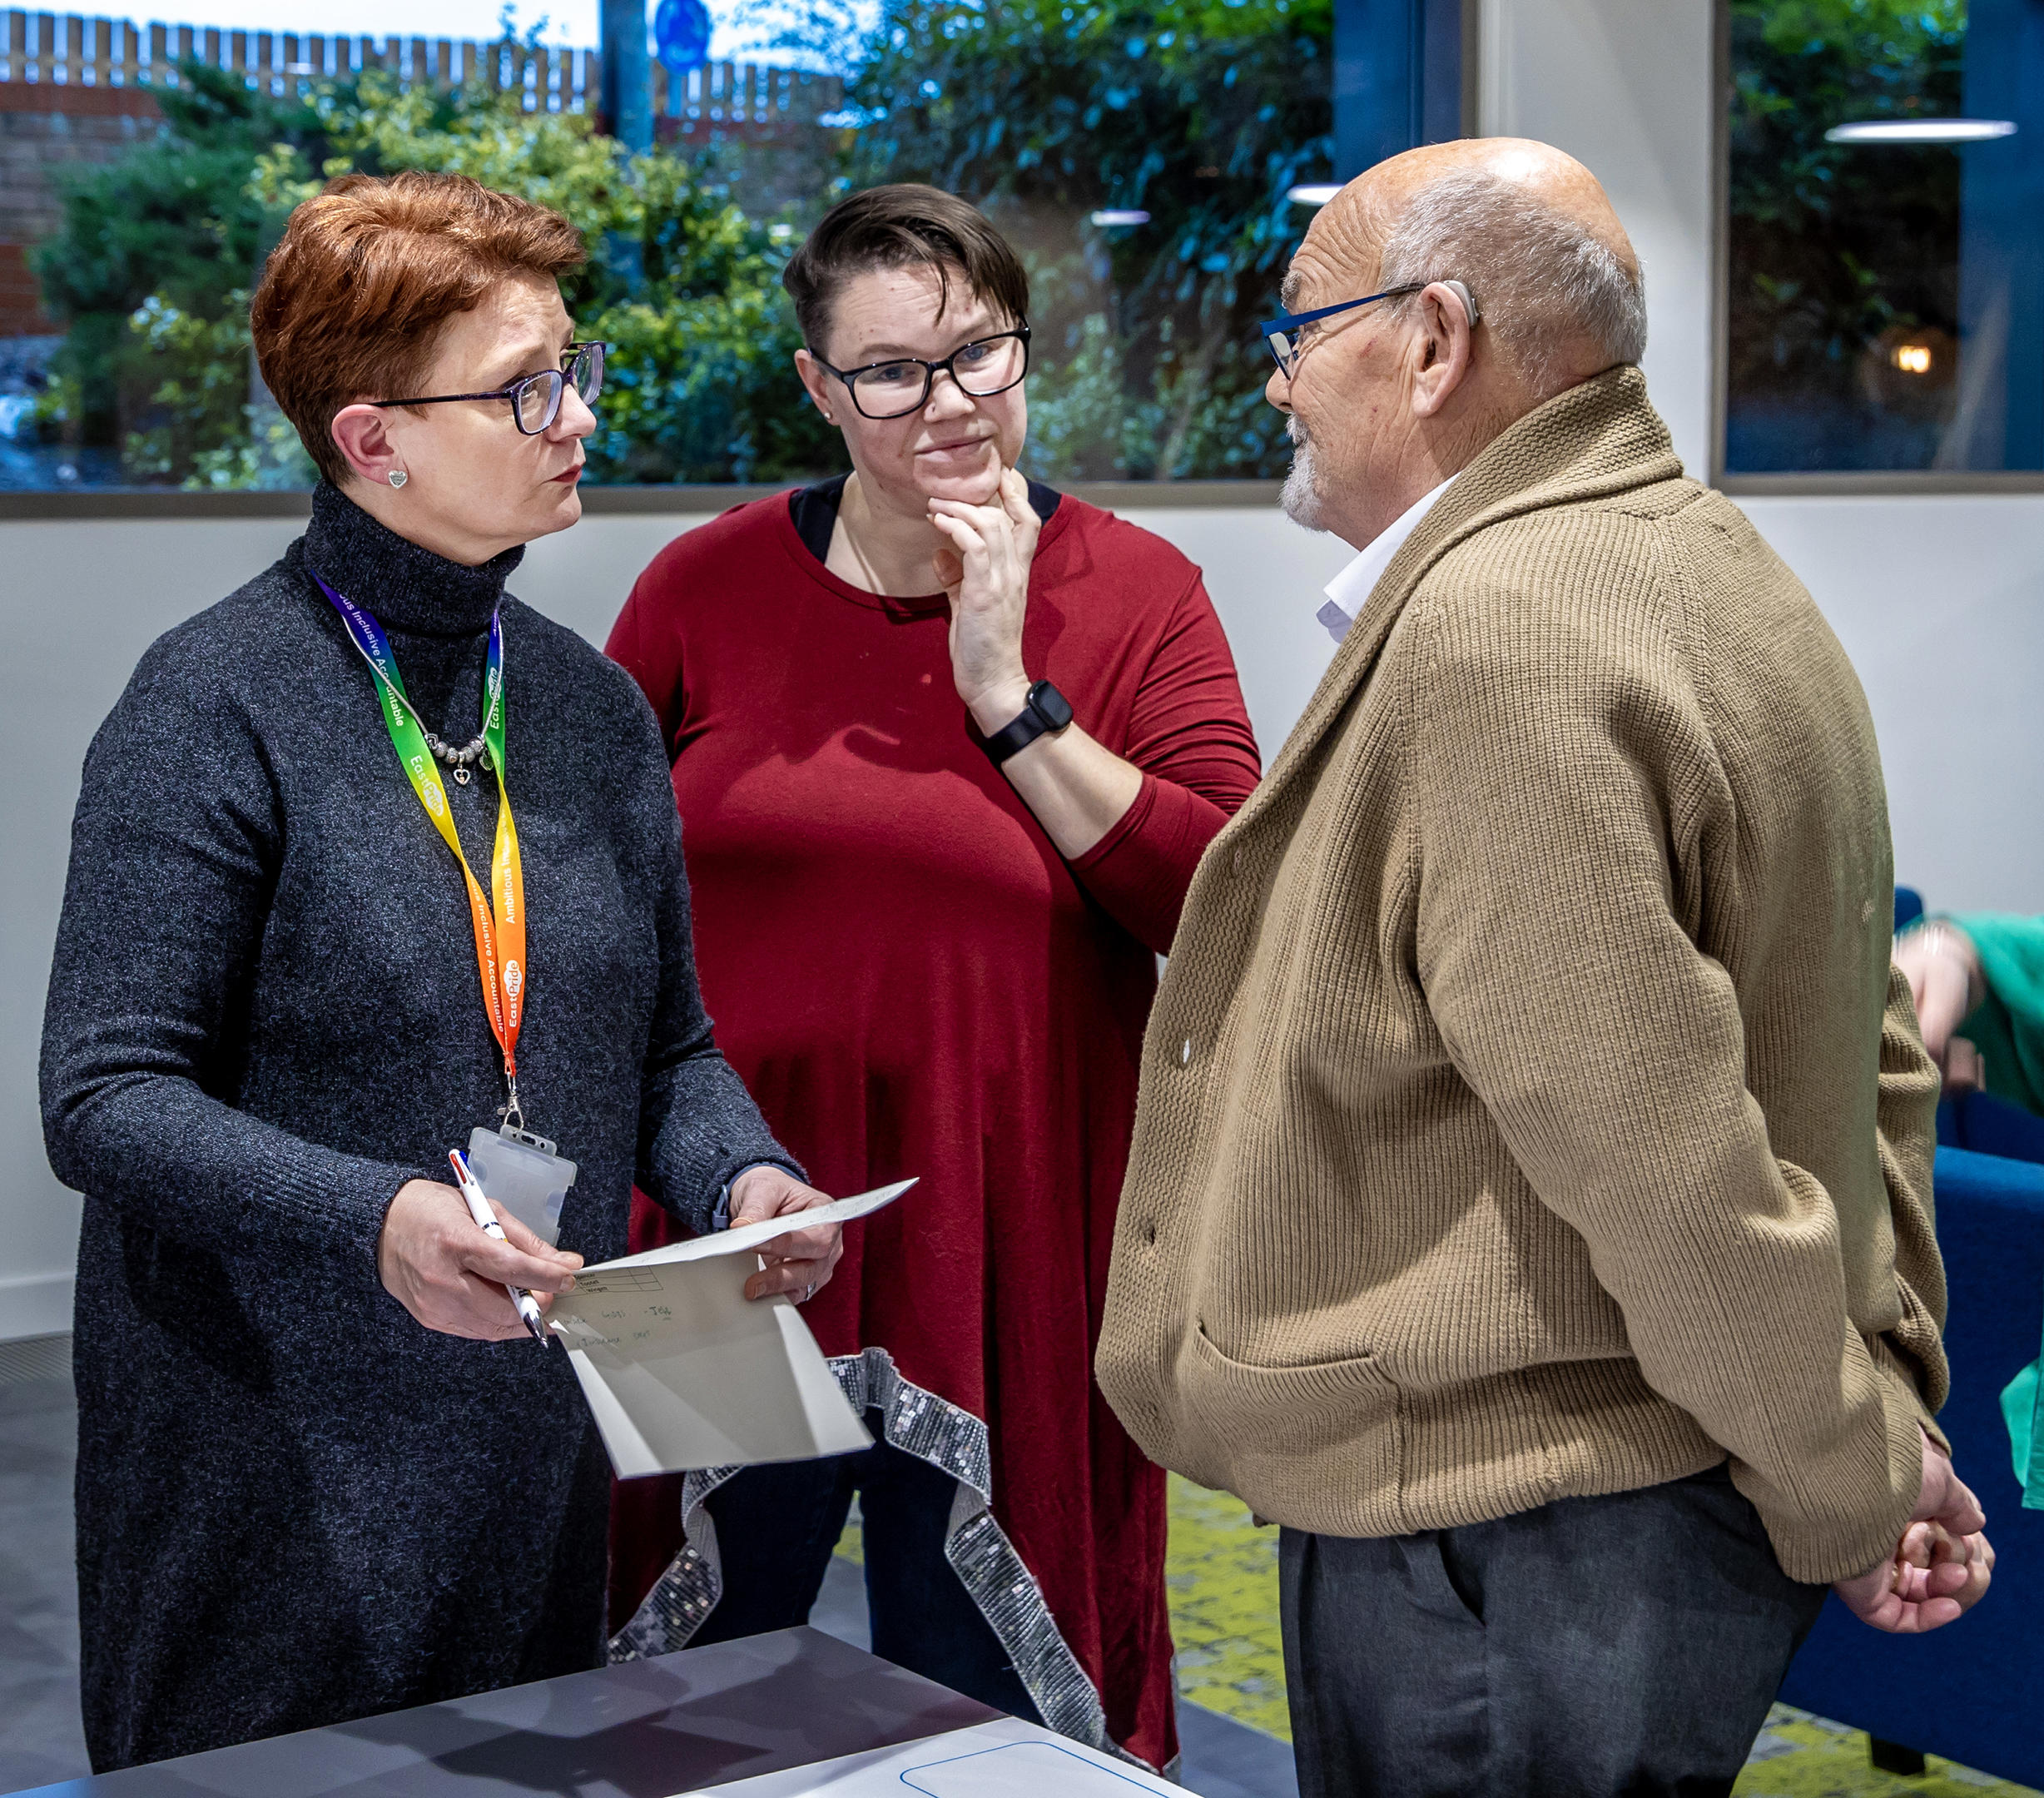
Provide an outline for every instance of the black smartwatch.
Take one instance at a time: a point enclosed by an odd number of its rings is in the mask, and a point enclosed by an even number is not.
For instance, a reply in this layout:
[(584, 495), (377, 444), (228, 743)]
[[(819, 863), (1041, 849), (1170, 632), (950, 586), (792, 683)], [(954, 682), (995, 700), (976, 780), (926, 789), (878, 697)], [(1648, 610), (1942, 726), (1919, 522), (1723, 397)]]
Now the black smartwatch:
[(1014, 722), (985, 739), (984, 748), (996, 767), (1043, 735), (1063, 730), (1073, 723), (1074, 714), (1070, 705), (1052, 683), (1046, 680), (1035, 683), (1029, 689), (1023, 712)]

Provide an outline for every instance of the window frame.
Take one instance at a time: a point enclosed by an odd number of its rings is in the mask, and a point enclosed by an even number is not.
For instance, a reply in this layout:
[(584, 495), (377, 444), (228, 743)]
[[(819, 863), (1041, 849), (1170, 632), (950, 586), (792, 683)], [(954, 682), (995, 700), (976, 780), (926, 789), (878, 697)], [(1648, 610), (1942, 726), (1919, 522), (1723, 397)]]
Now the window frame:
[(1710, 484), (1731, 497), (1828, 497), (2021, 494), (2044, 492), (2044, 470), (1890, 470), (1744, 474), (1728, 471), (1729, 345), (1729, 110), (1734, 94), (1731, 45), (1730, 0), (1714, 0), (1711, 277)]

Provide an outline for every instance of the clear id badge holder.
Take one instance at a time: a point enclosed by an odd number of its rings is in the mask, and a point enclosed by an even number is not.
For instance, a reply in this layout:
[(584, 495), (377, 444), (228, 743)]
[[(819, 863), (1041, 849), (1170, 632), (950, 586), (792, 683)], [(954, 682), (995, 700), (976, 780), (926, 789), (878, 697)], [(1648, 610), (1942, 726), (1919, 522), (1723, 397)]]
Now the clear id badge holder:
[(472, 1132), (467, 1151), (469, 1164), (484, 1195), (498, 1207), (518, 1219), (549, 1245), (556, 1244), (563, 1206), (577, 1175), (577, 1165), (559, 1158), (555, 1142), (508, 1125), (496, 1130), (478, 1126)]

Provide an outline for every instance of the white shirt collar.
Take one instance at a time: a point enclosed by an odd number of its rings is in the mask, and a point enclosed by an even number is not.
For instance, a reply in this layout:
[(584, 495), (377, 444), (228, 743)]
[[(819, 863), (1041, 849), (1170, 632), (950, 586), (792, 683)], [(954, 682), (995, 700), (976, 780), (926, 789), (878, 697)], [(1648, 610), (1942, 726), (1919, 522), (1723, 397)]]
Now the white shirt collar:
[(1455, 479), (1452, 475), (1414, 504), (1356, 556), (1323, 589), (1327, 598), (1316, 616), (1339, 644), (1362, 613), (1372, 591), (1407, 539)]

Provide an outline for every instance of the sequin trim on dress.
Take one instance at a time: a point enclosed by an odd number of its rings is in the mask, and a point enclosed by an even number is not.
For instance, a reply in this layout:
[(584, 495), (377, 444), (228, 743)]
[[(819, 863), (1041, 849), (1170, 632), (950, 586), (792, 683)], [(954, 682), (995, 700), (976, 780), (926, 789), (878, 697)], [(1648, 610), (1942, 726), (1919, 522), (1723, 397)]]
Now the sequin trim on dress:
[[(979, 1418), (903, 1378), (888, 1351), (877, 1347), (830, 1363), (847, 1399), (860, 1415), (874, 1408), (882, 1412), (884, 1439), (948, 1473), (958, 1483), (945, 1545), (945, 1557), (1009, 1655), (1046, 1726), (1074, 1741), (1134, 1760), (1108, 1737), (1099, 1694), (1064, 1641), (1037, 1582), (991, 1512), (990, 1448), (986, 1426)], [(722, 1578), (715, 1527), (704, 1500), (741, 1470), (734, 1466), (688, 1473), (682, 1501), (685, 1544), (633, 1616), (612, 1639), (608, 1657), (614, 1663), (684, 1648), (722, 1596)]]

